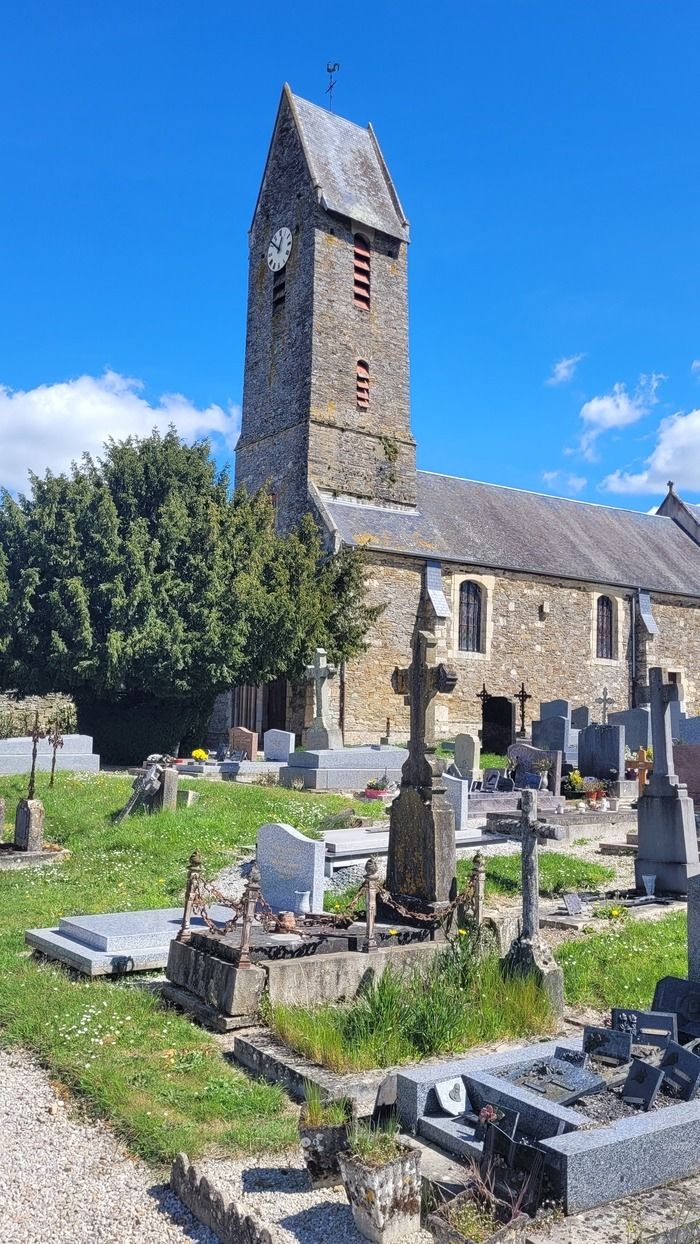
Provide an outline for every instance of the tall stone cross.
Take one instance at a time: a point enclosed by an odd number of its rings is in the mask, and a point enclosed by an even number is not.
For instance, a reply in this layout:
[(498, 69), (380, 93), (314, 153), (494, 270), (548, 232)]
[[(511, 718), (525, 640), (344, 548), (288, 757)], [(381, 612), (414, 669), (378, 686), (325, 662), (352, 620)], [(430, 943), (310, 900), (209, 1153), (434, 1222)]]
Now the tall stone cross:
[[(393, 680), (396, 693), (403, 695), (410, 707), (409, 778), (411, 786), (420, 787), (431, 782), (433, 771), (426, 759), (426, 754), (434, 753), (437, 743), (435, 725), (435, 696), (439, 693), (451, 693), (457, 685), (457, 675), (453, 670), (437, 660), (438, 637), (429, 631), (419, 629), (414, 644), (413, 661), (410, 667), (395, 670)], [(406, 767), (402, 780), (406, 779)]]
[(313, 665), (306, 666), (306, 678), (314, 682), (314, 719), (306, 734), (306, 744), (308, 749), (341, 749), (344, 745), (339, 727), (333, 721), (331, 715), (329, 681), (336, 673), (336, 667), (328, 664), (325, 649), (318, 647), (315, 652)]
[(521, 863), (522, 885), (522, 918), (520, 935), (513, 941), (505, 961), (506, 967), (510, 972), (533, 976), (547, 993), (555, 1017), (560, 1018), (563, 1013), (563, 973), (556, 963), (546, 943), (540, 938), (539, 925), (539, 882), (537, 794), (534, 790), (524, 789), (521, 793)]
[[(401, 789), (391, 808), (386, 887), (393, 896), (408, 904), (415, 903), (418, 911), (437, 910), (454, 896), (456, 889), (455, 835), (454, 814), (446, 796), (441, 762), (436, 759), (435, 698), (439, 693), (452, 693), (458, 678), (449, 667), (438, 661), (438, 636), (417, 626), (414, 636), (412, 664), (406, 669), (395, 669), (392, 681), (396, 693), (405, 695), (410, 707), (409, 755), (403, 767)], [(398, 919), (388, 911), (384, 917)]]
[(679, 779), (673, 770), (673, 751), (671, 703), (679, 700), (681, 696), (681, 689), (677, 683), (664, 683), (662, 667), (652, 667), (649, 671), (649, 686), (640, 690), (639, 700), (643, 703), (649, 703), (651, 707), (651, 722), (653, 753), (653, 771), (648, 784), (649, 794), (662, 794), (666, 791), (679, 786)]
[(595, 702), (601, 705), (601, 722), (604, 726), (607, 724), (608, 714), (608, 710), (615, 702), (609, 695), (607, 685), (604, 685), (601, 696), (597, 698)]

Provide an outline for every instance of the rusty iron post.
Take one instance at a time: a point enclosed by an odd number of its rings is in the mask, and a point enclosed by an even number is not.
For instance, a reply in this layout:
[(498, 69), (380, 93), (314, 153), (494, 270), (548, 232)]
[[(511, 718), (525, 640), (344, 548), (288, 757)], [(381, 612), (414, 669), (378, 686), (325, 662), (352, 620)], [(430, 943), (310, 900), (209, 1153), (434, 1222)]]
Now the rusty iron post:
[(478, 851), (475, 856), (473, 862), (472, 877), (474, 893), (474, 917), (477, 928), (480, 927), (484, 917), (485, 895), (485, 877), (486, 871), (485, 858), (482, 852)]
[(362, 943), (362, 951), (366, 953), (377, 948), (377, 942), (375, 931), (378, 879), (378, 866), (375, 857), (370, 857), (367, 861), (365, 869), (365, 880), (364, 885), (366, 900), (366, 926), (365, 937)]
[(242, 968), (247, 968), (251, 966), (250, 949), (251, 933), (256, 909), (261, 893), (260, 882), (261, 876), (257, 864), (253, 863), (243, 898), (243, 918), (240, 949), (239, 950), (237, 967)]
[(199, 883), (202, 873), (202, 859), (199, 852), (195, 851), (189, 858), (187, 870), (187, 879), (183, 917), (181, 927), (176, 939), (181, 942), (189, 940), (191, 932), (191, 919), (194, 900), (199, 887)]

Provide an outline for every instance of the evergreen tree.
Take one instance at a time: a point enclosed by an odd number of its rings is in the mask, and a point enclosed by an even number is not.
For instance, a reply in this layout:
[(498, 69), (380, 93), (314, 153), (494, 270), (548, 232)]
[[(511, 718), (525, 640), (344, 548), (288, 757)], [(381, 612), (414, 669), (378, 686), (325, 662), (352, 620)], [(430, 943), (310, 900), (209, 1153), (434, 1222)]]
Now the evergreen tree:
[(201, 736), (216, 695), (234, 684), (298, 676), (318, 644), (325, 645), (336, 661), (360, 651), (366, 629), (377, 612), (364, 604), (363, 573), (359, 555), (350, 550), (328, 558), (319, 531), (309, 515), (286, 537), (276, 533), (272, 500), (263, 492), (252, 498), (241, 490), (232, 495), (227, 470), (217, 471), (207, 441), (186, 446), (171, 428), (168, 434), (108, 443), (101, 461), (86, 455), (68, 476), (31, 477), (31, 495), (15, 500), (5, 492), (0, 503), (0, 684), (27, 694), (61, 690), (72, 694), (78, 706), (79, 728), (94, 735), (97, 748), (110, 761), (140, 760), (149, 750), (174, 750), (181, 741)]

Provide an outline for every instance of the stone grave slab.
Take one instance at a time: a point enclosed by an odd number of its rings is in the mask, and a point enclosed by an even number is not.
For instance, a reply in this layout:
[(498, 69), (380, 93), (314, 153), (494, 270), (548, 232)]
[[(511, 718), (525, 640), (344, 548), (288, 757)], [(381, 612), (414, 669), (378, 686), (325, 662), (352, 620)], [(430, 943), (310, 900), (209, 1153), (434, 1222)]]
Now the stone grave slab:
[[(165, 968), (167, 961), (170, 942), (178, 933), (182, 922), (183, 908), (170, 908), (60, 918), (58, 928), (32, 929), (25, 931), (25, 942), (35, 950), (88, 976), (112, 975)], [(211, 918), (223, 922), (231, 918), (231, 908), (215, 905), (208, 910)], [(191, 923), (193, 930), (203, 930), (207, 927), (201, 917), (193, 917)]]
[(688, 878), (688, 902), (687, 906), (688, 920), (688, 973), (690, 980), (700, 982), (700, 874)]
[[(63, 771), (96, 772), (100, 768), (100, 757), (93, 752), (93, 741), (91, 736), (83, 735), (65, 735), (63, 747), (58, 750), (56, 756), (56, 770)], [(31, 737), (0, 739), (0, 777), (31, 771), (32, 745)], [(53, 751), (47, 738), (39, 740), (37, 747), (37, 771), (50, 771)]]
[(677, 1018), (679, 1040), (684, 1041), (700, 1036), (700, 983), (689, 980), (668, 976), (663, 978), (657, 983), (651, 1010), (676, 1013)]
[(660, 1067), (664, 1073), (667, 1084), (677, 1097), (682, 1100), (691, 1101), (697, 1094), (700, 1083), (700, 1057), (674, 1041), (670, 1040), (661, 1060)]
[(612, 1064), (623, 1064), (630, 1061), (632, 1054), (632, 1033), (601, 1027), (586, 1025), (583, 1029), (583, 1050), (593, 1058)]
[(590, 1069), (586, 1062), (580, 1062), (560, 1057), (555, 1053), (550, 1058), (517, 1064), (505, 1074), (505, 1078), (539, 1095), (548, 1102), (553, 1102), (563, 1106), (573, 1105), (582, 1095), (599, 1092), (606, 1087), (606, 1082), (600, 1074)]
[(261, 892), (275, 912), (284, 910), (299, 911), (303, 895), (307, 895), (308, 911), (323, 912), (325, 845), (323, 841), (316, 841), (307, 837), (291, 826), (284, 823), (268, 823), (258, 829), (256, 853), (258, 866), (261, 876)]
[[(455, 830), (459, 832), (467, 828), (469, 803), (469, 781), (443, 773), (442, 778), (447, 799), (453, 809), (455, 822)], [(480, 829), (474, 825), (474, 836), (480, 836)]]
[(15, 819), (14, 842), (15, 850), (31, 853), (39, 853), (43, 852), (44, 840), (45, 808), (42, 802), (37, 799), (21, 799), (17, 805)]
[(288, 763), (290, 756), (294, 753), (296, 744), (295, 733), (277, 729), (268, 729), (263, 736), (263, 748), (265, 761)]
[(675, 1014), (624, 1008), (612, 1008), (612, 1026), (614, 1030), (631, 1033), (633, 1045), (638, 1044), (658, 1047), (664, 1049), (670, 1041), (677, 1041), (677, 1023)]
[(279, 772), (280, 784), (288, 788), (299, 782), (304, 788), (323, 790), (363, 790), (370, 780), (382, 778), (385, 774), (390, 782), (400, 783), (404, 764), (409, 755), (407, 749), (378, 745), (371, 745), (366, 747), (331, 749), (312, 749), (294, 752), (289, 761)]
[(652, 1108), (664, 1079), (664, 1071), (642, 1060), (634, 1058), (631, 1063), (628, 1074), (622, 1089), (622, 1099), (626, 1103), (647, 1111)]

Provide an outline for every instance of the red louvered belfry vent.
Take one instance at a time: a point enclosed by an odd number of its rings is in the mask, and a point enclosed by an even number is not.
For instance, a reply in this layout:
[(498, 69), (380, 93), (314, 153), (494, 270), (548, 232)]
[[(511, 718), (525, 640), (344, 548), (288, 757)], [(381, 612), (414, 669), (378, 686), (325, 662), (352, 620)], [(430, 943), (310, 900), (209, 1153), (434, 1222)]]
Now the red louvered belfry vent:
[(369, 392), (370, 388), (369, 369), (368, 363), (364, 360), (357, 360), (356, 373), (356, 401), (358, 409), (368, 409), (369, 405)]
[(370, 245), (367, 239), (359, 234), (354, 234), (354, 305), (364, 310), (370, 310)]

